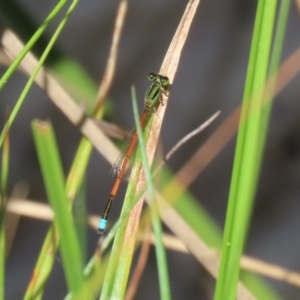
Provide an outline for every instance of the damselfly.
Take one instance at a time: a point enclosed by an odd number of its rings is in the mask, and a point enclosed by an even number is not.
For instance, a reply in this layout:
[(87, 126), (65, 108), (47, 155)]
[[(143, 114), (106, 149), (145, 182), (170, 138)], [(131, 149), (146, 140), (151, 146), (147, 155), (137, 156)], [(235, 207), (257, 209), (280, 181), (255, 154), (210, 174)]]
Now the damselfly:
[[(149, 117), (156, 109), (160, 104), (164, 105), (162, 94), (166, 94), (170, 85), (168, 77), (153, 73), (149, 73), (148, 79), (152, 82), (152, 84), (145, 95), (144, 108), (143, 112), (140, 118), (140, 124), (143, 129)], [(109, 196), (109, 198), (104, 211), (98, 225), (98, 231), (101, 235), (106, 227), (109, 214), (113, 201), (115, 198), (124, 175), (129, 161), (133, 153), (138, 140), (137, 132), (134, 130), (129, 145), (121, 161), (121, 165), (117, 169), (118, 174)]]

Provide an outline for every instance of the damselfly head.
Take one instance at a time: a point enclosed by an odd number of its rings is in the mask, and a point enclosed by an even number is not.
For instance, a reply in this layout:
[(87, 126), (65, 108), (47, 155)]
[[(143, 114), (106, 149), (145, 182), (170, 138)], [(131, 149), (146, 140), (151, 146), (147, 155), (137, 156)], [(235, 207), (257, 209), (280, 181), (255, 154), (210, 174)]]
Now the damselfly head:
[(166, 87), (170, 84), (169, 82), (169, 78), (165, 76), (151, 72), (148, 76), (149, 81), (155, 81), (159, 84), (164, 87)]

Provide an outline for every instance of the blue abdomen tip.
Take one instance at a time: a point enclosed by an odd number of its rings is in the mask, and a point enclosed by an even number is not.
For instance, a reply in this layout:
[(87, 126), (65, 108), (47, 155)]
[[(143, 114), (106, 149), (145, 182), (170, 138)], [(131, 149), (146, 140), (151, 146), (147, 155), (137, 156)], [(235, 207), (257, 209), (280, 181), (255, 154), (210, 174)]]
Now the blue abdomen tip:
[(103, 219), (102, 219), (99, 221), (98, 230), (101, 231), (105, 230), (107, 224), (107, 220)]

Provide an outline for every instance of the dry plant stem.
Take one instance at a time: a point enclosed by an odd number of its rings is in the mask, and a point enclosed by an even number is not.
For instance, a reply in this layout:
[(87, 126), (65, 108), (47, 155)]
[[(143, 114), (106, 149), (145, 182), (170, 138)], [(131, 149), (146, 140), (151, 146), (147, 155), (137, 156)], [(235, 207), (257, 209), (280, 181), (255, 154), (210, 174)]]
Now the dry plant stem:
[[(172, 83), (174, 77), (177, 70), (181, 52), (184, 45), (199, 2), (199, 0), (190, 0), (187, 5), (186, 9), (180, 22), (166, 55), (159, 73), (168, 77)], [(152, 164), (154, 153), (157, 145), (163, 118), (166, 105), (158, 107), (157, 116), (153, 122), (150, 130), (146, 149), (148, 156), (149, 164)], [(131, 240), (136, 234), (143, 203), (143, 201), (138, 201), (138, 202), (131, 211), (125, 235), (124, 241)], [(146, 184), (145, 173), (141, 171), (137, 182), (135, 194), (137, 195), (141, 193)], [(135, 177), (135, 172), (139, 172), (140, 166), (136, 166), (133, 170), (131, 179)], [(163, 94), (163, 102), (167, 103), (167, 96)]]
[[(27, 200), (23, 198), (18, 198), (14, 197), (9, 200), (7, 207), (7, 212), (16, 215), (26, 216), (27, 217), (45, 221), (52, 221), (54, 215), (53, 211), (50, 206), (46, 204), (38, 203), (37, 201)], [(89, 215), (87, 220), (90, 227), (96, 230), (98, 228), (99, 216), (97, 215)]]
[(300, 0), (296, 0), (295, 3), (296, 1), (297, 8), (300, 13)]
[[(187, 7), (173, 39), (171, 43), (159, 73), (168, 77), (172, 83), (179, 61), (181, 52), (186, 40), (187, 35), (196, 11), (199, 1), (200, 0), (188, 1)], [(129, 215), (128, 221), (125, 228), (122, 250), (129, 256), (134, 250), (134, 246), (142, 208), (143, 206), (143, 199), (142, 196), (130, 212)], [(157, 117), (153, 119), (152, 125), (150, 129), (146, 149), (149, 165), (151, 165), (153, 160), (155, 150), (157, 145), (161, 127), (161, 121), (163, 117), (166, 105), (159, 107), (157, 111)], [(141, 194), (146, 184), (146, 178), (141, 166), (141, 165), (133, 167), (131, 178), (136, 178), (136, 174), (139, 173), (135, 191), (135, 195)], [(123, 266), (128, 266), (131, 262), (127, 259), (126, 263), (120, 256), (119, 264)], [(163, 94), (163, 103), (167, 103), (167, 96)]]
[(202, 147), (199, 148), (195, 153), (184, 165), (176, 174), (176, 175), (173, 179), (180, 182), (181, 193), (196, 179), (196, 178), (209, 164), (219, 153), (227, 144), (231, 138), (235, 135), (237, 128), (239, 120), (240, 112), (240, 106), (234, 110), (234, 111), (222, 124), (209, 138)]
[(51, 221), (53, 220), (54, 214), (52, 209), (48, 204), (40, 203), (36, 201), (30, 200), (23, 198), (13, 196), (9, 199), (7, 207), (7, 211), (12, 214), (38, 219), (40, 220)]
[(11, 61), (4, 52), (0, 49), (0, 64), (1, 66), (5, 66), (6, 67), (10, 65)]
[(207, 120), (199, 126), (199, 127), (192, 131), (177, 142), (168, 152), (165, 157), (165, 160), (162, 160), (160, 164), (158, 166), (153, 173), (153, 176), (156, 176), (157, 174), (166, 163), (183, 145), (183, 144), (187, 142), (193, 137), (201, 132), (213, 122), (217, 117), (220, 113), (220, 111), (217, 112)]
[[(134, 271), (130, 282), (128, 286), (125, 298), (125, 300), (129, 300), (134, 299), (139, 282), (141, 278), (141, 276), (145, 268), (150, 248), (150, 238), (145, 238), (147, 239), (143, 239), (140, 253), (136, 267)], [(150, 236), (150, 232), (149, 229), (151, 228), (147, 228), (145, 232), (144, 236)]]
[[(202, 241), (199, 238), (182, 219), (173, 208), (160, 197), (162, 201), (158, 201), (160, 207), (160, 212), (165, 223), (175, 232), (178, 237), (184, 241), (190, 251), (207, 269), (214, 277), (217, 277), (219, 261), (219, 257)], [(160, 74), (164, 75), (169, 77), (171, 84), (175, 75), (179, 61), (181, 52), (187, 37), (188, 32), (197, 8), (199, 0), (189, 1), (183, 16), (174, 37), (172, 41), (160, 70)], [(125, 232), (124, 245), (127, 249), (127, 253), (132, 252), (140, 217), (143, 204), (143, 201), (139, 201), (131, 211)], [(159, 106), (157, 113), (158, 117), (154, 119), (153, 125), (150, 130), (148, 141), (146, 149), (148, 155), (149, 163), (151, 166), (161, 127), (161, 122), (167, 105)], [(253, 295), (247, 290), (243, 284), (239, 283), (237, 290), (237, 299), (244, 300), (254, 300)], [(135, 195), (141, 194), (146, 184), (145, 176), (143, 171), (140, 171), (135, 193)], [(136, 166), (133, 170), (131, 179), (135, 177), (135, 172), (139, 172), (140, 166)], [(164, 102), (167, 103), (166, 95), (163, 94)], [(156, 199), (160, 200), (157, 195)], [(165, 205), (161, 205), (164, 201)]]
[[(249, 271), (291, 284), (300, 287), (300, 273), (295, 272), (277, 265), (273, 264), (251, 257), (243, 255), (241, 261), (241, 267), (245, 270)], [(8, 200), (7, 209), (7, 213), (13, 218), (19, 218), (20, 216), (24, 216), (45, 221), (52, 221), (54, 215), (52, 210), (49, 205), (36, 202), (36, 201), (25, 200), (24, 198), (14, 196)], [(163, 239), (166, 248), (170, 250), (186, 253), (190, 253), (190, 252), (182, 241), (175, 237), (170, 235), (164, 235)], [(98, 226), (99, 216), (95, 215), (89, 215), (88, 220), (89, 225), (95, 230), (96, 230)], [(142, 241), (147, 240), (149, 243), (154, 244), (154, 235), (147, 236), (139, 234), (138, 239)], [(13, 236), (13, 232), (8, 231), (8, 237)], [(7, 226), (11, 230), (11, 223), (9, 222)], [(218, 255), (218, 251), (212, 250), (214, 252)], [(15, 219), (12, 223), (16, 224)]]
[[(266, 262), (249, 256), (243, 255), (241, 261), (241, 267), (242, 269), (256, 273), (260, 275), (266, 276), (273, 279), (278, 280), (300, 287), (300, 274), (273, 264), (268, 263)], [(168, 234), (164, 234), (163, 238), (164, 244), (167, 249), (184, 253), (189, 253), (189, 252), (185, 245), (177, 238)], [(142, 241), (146, 238), (148, 242), (154, 245), (155, 243), (155, 238), (153, 234), (146, 236), (139, 236)], [(215, 251), (216, 254), (219, 255), (218, 251)]]
[(202, 131), (214, 121), (220, 113), (220, 111), (218, 111), (211, 117), (206, 121), (199, 126), (199, 127), (192, 131), (177, 142), (175, 146), (174, 145), (170, 151), (169, 151), (165, 157), (165, 160), (169, 160), (172, 155), (185, 143), (193, 137), (198, 134)]
[(296, 286), (300, 287), (300, 274), (292, 271), (283, 267), (274, 265), (258, 259), (247, 256), (242, 256), (241, 262), (241, 266), (242, 268), (251, 272), (254, 272), (261, 275), (266, 276), (273, 279), (282, 281)]
[(127, 0), (121, 0), (117, 13), (115, 26), (114, 28), (113, 39), (107, 64), (106, 68), (97, 96), (96, 103), (94, 109), (94, 114), (98, 114), (103, 104), (111, 86), (112, 82), (115, 72), (116, 60), (117, 62), (118, 47), (122, 31), (124, 24), (124, 20), (126, 15), (128, 4)]
[[(80, 130), (91, 142), (100, 153), (112, 164), (113, 164), (117, 157), (119, 152), (112, 142), (106, 137), (92, 120), (86, 117), (84, 112), (73, 100), (51, 75), (42, 67), (35, 80), (38, 86), (45, 91), (45, 92), (53, 102), (66, 116), (75, 126), (80, 125)], [(20, 40), (10, 31), (6, 30), (2, 37), (2, 44), (6, 55), (13, 59), (15, 58), (24, 46)], [(30, 53), (28, 53), (23, 60), (20, 65), (26, 74), (30, 75), (37, 64), (36, 58)]]
[[(197, 236), (181, 218), (173, 208), (157, 195), (159, 210), (165, 223), (174, 231), (179, 238), (183, 240), (188, 248), (195, 256), (207, 269), (215, 278), (217, 277), (219, 264), (219, 257), (201, 240)], [(180, 55), (199, 2), (200, 1), (189, 1), (181, 21), (176, 32), (168, 51), (161, 68), (160, 73), (169, 77), (171, 82), (172, 82), (179, 63)], [(151, 163), (156, 145), (158, 140), (161, 124), (158, 120), (163, 120), (163, 117), (166, 106), (161, 106), (158, 111), (158, 117), (152, 127), (150, 133), (149, 141), (147, 145), (147, 151), (150, 163)], [(245, 300), (255, 299), (251, 293), (245, 288), (243, 284), (239, 283), (237, 291), (237, 298)], [(144, 173), (141, 171), (136, 191), (136, 194), (141, 193), (146, 183)], [(138, 222), (137, 217), (129, 220), (129, 229), (136, 226), (135, 232), (136, 231)], [(139, 218), (142, 206), (138, 204), (133, 208), (132, 212), (137, 211), (136, 215)], [(127, 231), (128, 237), (132, 234), (131, 230)]]

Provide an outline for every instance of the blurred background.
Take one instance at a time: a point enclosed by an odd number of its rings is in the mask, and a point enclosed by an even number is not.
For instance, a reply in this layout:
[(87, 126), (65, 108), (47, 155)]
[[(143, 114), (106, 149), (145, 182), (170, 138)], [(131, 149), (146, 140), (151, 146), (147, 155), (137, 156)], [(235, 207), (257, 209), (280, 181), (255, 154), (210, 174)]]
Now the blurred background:
[[(165, 118), (162, 126), (161, 141), (164, 152), (168, 151), (177, 141), (207, 119), (218, 110), (222, 112), (218, 119), (208, 128), (180, 149), (167, 164), (175, 173), (207, 139), (241, 102), (257, 3), (248, 0), (201, 1), (181, 58), (178, 71), (174, 80)], [(299, 78), (297, 77), (276, 97), (253, 217), (246, 249), (247, 254), (300, 272), (300, 241), (298, 233), (300, 226), (300, 123)], [(120, 45), (115, 77), (109, 96), (112, 102), (113, 115), (109, 120), (129, 130), (134, 126), (130, 92), (130, 87), (133, 83), (137, 90), (138, 99), (142, 99), (149, 85), (147, 78), (149, 72), (158, 71), (185, 8), (187, 0), (142, 1), (130, 0)], [(33, 118), (50, 119), (55, 129), (66, 174), (69, 169), (81, 136), (79, 132), (36, 85), (31, 90), (11, 131), (11, 160), (9, 182), (10, 190), (18, 181), (27, 181), (30, 187), (28, 198), (43, 202), (47, 200), (34, 146), (30, 125)], [(114, 25), (118, 1), (89, 0), (80, 2), (55, 45), (57, 53), (77, 61), (97, 83), (101, 81), (106, 64)], [(6, 300), (22, 299), (46, 232), (49, 226), (48, 222), (23, 217), (20, 222), (7, 264)], [(219, 225), (223, 227), (227, 202), (235, 144), (233, 139), (212, 163), (199, 175), (190, 188), (191, 192), (210, 213)], [(191, 256), (168, 251), (173, 299), (212, 299), (214, 281)], [(88, 212), (94, 214), (101, 214), (113, 181), (110, 175), (111, 166), (94, 150), (87, 174)], [(43, 1), (11, 0), (11, 15), (1, 9), (1, 5), (7, 9), (8, 4), (0, 4), (0, 23), (5, 27), (21, 13), (32, 22), (29, 27), (37, 28), (57, 3), (53, 0)], [(0, 94), (0, 121), (2, 127), (6, 107), (13, 107), (28, 78), (18, 72), (9, 81)], [(146, 272), (141, 281), (136, 299), (159, 299), (154, 251), (152, 250)], [(293, 3), (287, 30), (283, 58), (287, 58), (298, 46), (300, 25), (298, 7)], [(54, 271), (47, 286), (44, 299), (61, 299), (67, 293), (60, 260), (58, 253)], [(284, 299), (299, 299), (299, 288), (274, 280), (267, 280)], [(111, 212), (111, 219), (118, 219), (126, 184), (124, 183)], [(98, 237), (94, 231), (89, 228), (88, 237), (88, 258), (93, 253)], [(59, 16), (46, 31), (45, 38), (49, 39), (60, 21)], [(0, 66), (1, 75), (6, 70), (6, 66)]]

